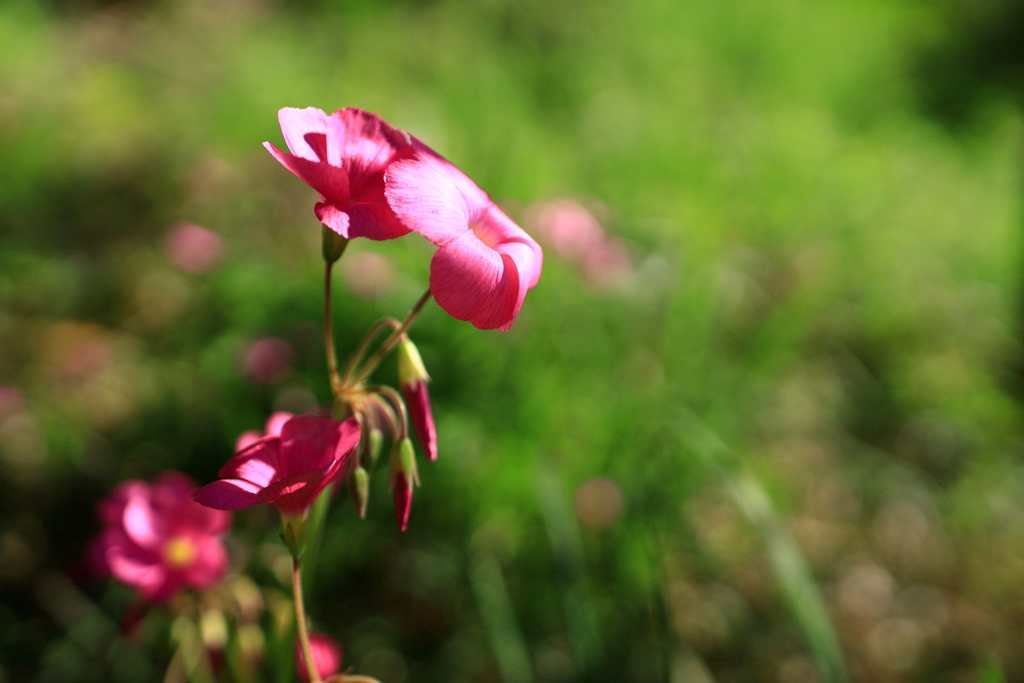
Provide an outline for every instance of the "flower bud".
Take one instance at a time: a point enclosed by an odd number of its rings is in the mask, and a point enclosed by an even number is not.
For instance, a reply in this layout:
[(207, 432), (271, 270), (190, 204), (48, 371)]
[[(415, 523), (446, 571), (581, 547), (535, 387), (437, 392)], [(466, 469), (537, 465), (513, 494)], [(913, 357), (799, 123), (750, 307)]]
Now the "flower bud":
[[(340, 645), (333, 639), (326, 635), (319, 633), (309, 633), (310, 648), (314, 666), (320, 678), (327, 678), (337, 673), (341, 667), (342, 659), (342, 653)], [(301, 680), (310, 683), (309, 671), (301, 645), (297, 638), (295, 649), (295, 662), (297, 671)]]
[(406, 401), (415, 433), (430, 461), (437, 461), (437, 443), (436, 430), (427, 385), (429, 379), (418, 350), (412, 342), (406, 338), (398, 345), (398, 373), (401, 385)]
[(361, 466), (357, 465), (350, 474), (347, 481), (349, 494), (352, 504), (360, 518), (365, 518), (368, 501), (369, 481), (368, 471)]
[(402, 385), (423, 381), (429, 381), (429, 377), (417, 348), (410, 339), (404, 337), (399, 343), (396, 353), (398, 366), (398, 376)]
[(322, 252), (324, 260), (329, 263), (334, 263), (342, 256), (347, 246), (349, 239), (340, 235), (325, 225), (322, 228)]
[(401, 531), (405, 531), (407, 527), (411, 506), (414, 485), (418, 485), (419, 481), (414, 452), (410, 439), (406, 438), (396, 443), (391, 455), (390, 472), (391, 485), (398, 524)]
[(383, 446), (384, 436), (383, 432), (379, 429), (375, 427), (371, 427), (369, 431), (368, 447), (369, 463), (371, 467), (375, 465), (378, 459)]

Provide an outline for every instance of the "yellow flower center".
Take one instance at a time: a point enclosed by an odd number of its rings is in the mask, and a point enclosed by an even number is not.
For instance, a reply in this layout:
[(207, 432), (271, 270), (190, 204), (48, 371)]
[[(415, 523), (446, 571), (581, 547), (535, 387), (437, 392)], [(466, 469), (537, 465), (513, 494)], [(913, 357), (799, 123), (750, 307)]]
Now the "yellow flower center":
[(186, 537), (174, 537), (165, 544), (163, 551), (164, 560), (171, 569), (180, 570), (189, 567), (196, 560), (197, 549), (192, 540)]

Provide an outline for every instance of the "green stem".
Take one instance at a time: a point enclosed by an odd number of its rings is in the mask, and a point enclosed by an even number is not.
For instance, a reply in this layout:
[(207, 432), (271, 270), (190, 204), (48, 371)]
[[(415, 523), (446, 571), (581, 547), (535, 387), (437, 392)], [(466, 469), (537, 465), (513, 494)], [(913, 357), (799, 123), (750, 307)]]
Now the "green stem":
[(379, 331), (384, 328), (389, 326), (394, 330), (400, 329), (401, 324), (398, 320), (388, 317), (376, 322), (363, 337), (355, 353), (351, 356), (344, 375), (344, 381), (347, 382), (357, 368), (358, 364), (362, 359), (368, 349), (369, 344)]
[(400, 325), (388, 338), (377, 351), (349, 381), (349, 385), (357, 385), (371, 373), (385, 356), (398, 342), (410, 326), (430, 297), (432, 292), (428, 289), (420, 298)]
[(408, 434), (408, 422), (406, 406), (401, 396), (396, 390), (389, 386), (380, 385), (380, 386), (367, 387), (369, 391), (375, 392), (386, 398), (395, 407), (400, 424), (400, 439), (407, 438)]
[(332, 392), (336, 399), (340, 397), (342, 383), (338, 374), (336, 353), (334, 344), (331, 305), (332, 279), (333, 262), (325, 260), (324, 301), (324, 338)]
[(299, 639), (311, 683), (322, 683), (313, 658), (306, 622), (301, 579), (300, 561), (299, 557), (293, 557), (293, 569), (292, 574), (294, 601)]

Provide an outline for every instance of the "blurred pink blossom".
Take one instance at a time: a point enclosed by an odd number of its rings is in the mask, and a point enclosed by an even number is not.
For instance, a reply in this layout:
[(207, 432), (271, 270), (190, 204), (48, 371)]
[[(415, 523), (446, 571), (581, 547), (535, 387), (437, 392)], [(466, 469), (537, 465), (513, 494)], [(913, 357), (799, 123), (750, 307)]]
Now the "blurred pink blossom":
[(180, 270), (196, 275), (201, 275), (210, 272), (222, 261), (224, 254), (224, 240), (217, 234), (196, 224), (182, 223), (170, 232), (165, 243), (165, 253), (169, 261)]
[(106, 526), (87, 551), (94, 567), (139, 590), (142, 595), (152, 601), (167, 601), (184, 586), (199, 589), (208, 588), (223, 575), (227, 567), (227, 555), (222, 538), (231, 524), (231, 513), (205, 508), (191, 499), (196, 486), (188, 476), (169, 470), (150, 484), (135, 479), (122, 482), (109, 496), (97, 505), (97, 514)]
[(624, 285), (632, 275), (633, 265), (625, 246), (617, 237), (605, 233), (594, 214), (581, 204), (571, 200), (560, 199), (536, 204), (530, 209), (531, 221), (536, 227), (538, 235), (552, 245), (556, 251), (579, 268), (588, 280), (598, 285), (615, 287)]
[(370, 252), (359, 251), (348, 255), (342, 261), (342, 274), (349, 290), (358, 297), (368, 299), (376, 299), (386, 294), (393, 288), (395, 280), (395, 268), (392, 262), (388, 257)]
[(285, 380), (290, 375), (295, 356), (292, 346), (285, 340), (272, 337), (265, 337), (252, 342), (244, 349), (242, 360), (243, 370), (246, 375), (257, 382), (265, 384), (277, 384)]
[[(340, 670), (342, 661), (342, 651), (340, 645), (333, 639), (323, 633), (310, 633), (309, 636), (311, 652), (314, 664), (319, 676), (324, 679), (334, 675)], [(303, 651), (300, 642), (296, 639), (295, 652), (295, 663), (299, 677), (302, 681), (309, 683), (310, 679), (308, 669)]]

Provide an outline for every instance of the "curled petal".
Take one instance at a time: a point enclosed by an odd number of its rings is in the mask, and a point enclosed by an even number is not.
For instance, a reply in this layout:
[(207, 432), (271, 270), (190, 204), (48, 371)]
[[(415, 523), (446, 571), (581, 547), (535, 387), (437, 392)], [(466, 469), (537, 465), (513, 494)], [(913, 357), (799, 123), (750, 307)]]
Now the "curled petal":
[(474, 212), (484, 209), (486, 198), (471, 197), (472, 205), (456, 185), (448, 164), (438, 157), (427, 156), (420, 158), (396, 161), (390, 165), (385, 173), (386, 196), (389, 204), (402, 222), (434, 244), (441, 246), (467, 232), (469, 220)]
[(515, 261), (511, 255), (499, 252), (486, 246), (469, 230), (436, 251), (431, 263), (430, 288), (438, 304), (453, 317), (470, 322), (479, 329), (509, 329), (526, 295), (526, 284), (521, 281)]

